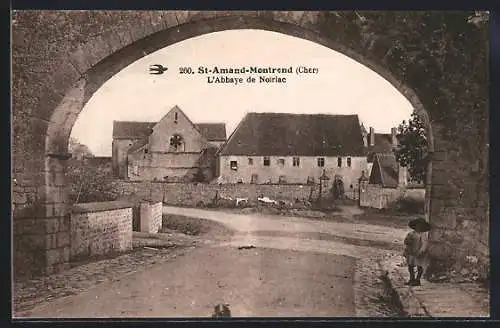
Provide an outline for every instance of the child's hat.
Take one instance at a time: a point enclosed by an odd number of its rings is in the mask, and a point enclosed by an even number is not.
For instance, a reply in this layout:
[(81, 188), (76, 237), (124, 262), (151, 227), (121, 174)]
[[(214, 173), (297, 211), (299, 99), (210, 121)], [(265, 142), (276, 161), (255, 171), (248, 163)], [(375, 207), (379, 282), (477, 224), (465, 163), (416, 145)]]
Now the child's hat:
[(410, 228), (419, 232), (427, 232), (431, 230), (431, 226), (430, 225), (423, 217), (419, 217), (410, 221), (408, 225)]

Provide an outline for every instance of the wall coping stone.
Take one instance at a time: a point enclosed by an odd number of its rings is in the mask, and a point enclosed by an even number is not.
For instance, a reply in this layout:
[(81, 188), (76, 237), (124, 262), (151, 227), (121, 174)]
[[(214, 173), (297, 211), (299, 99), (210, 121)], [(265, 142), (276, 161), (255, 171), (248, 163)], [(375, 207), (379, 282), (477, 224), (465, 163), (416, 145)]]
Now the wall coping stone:
[(73, 213), (79, 213), (98, 212), (115, 210), (128, 208), (132, 208), (135, 206), (131, 202), (121, 201), (111, 201), (107, 202), (101, 202), (85, 203), (73, 204), (71, 211)]

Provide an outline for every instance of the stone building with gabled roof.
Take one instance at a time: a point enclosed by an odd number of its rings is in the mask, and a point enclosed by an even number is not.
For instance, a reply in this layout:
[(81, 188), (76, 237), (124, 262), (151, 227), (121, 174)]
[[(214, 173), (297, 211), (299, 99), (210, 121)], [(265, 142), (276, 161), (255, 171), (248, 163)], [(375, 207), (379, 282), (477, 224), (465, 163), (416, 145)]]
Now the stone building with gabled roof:
[(313, 181), (317, 183), (319, 178), (324, 172), (332, 183), (335, 176), (342, 179), (346, 191), (355, 186), (363, 170), (367, 170), (366, 147), (364, 146), (360, 123), (357, 115), (298, 114), (278, 113), (248, 113), (239, 124), (219, 153), (219, 172), (220, 180), (226, 183), (293, 183), (302, 184)]
[[(375, 133), (374, 128), (370, 127), (368, 133), (362, 124), (362, 129), (363, 141), (366, 148), (367, 164), (367, 176), (370, 177), (370, 183), (381, 185), (385, 187), (404, 186), (408, 184), (408, 172), (407, 168), (401, 167), (397, 162), (394, 151), (398, 146), (399, 142), (396, 128), (391, 128), (391, 134)], [(384, 170), (387, 172), (394, 172), (394, 178), (390, 178), (389, 175), (385, 175)], [(378, 160), (378, 167), (379, 167), (377, 172), (372, 172)], [(387, 178), (384, 180), (384, 176)]]
[(394, 154), (382, 153), (375, 153), (373, 161), (373, 165), (369, 179), (370, 184), (378, 185), (384, 188), (395, 188), (407, 185), (406, 169), (399, 165)]
[(139, 180), (174, 180), (191, 181), (201, 170), (206, 179), (212, 179), (215, 172), (215, 153), (226, 140), (226, 128), (224, 123), (206, 123), (194, 124), (178, 106), (174, 106), (159, 122), (135, 122), (113, 121), (113, 143), (112, 158), (114, 175), (122, 179)]

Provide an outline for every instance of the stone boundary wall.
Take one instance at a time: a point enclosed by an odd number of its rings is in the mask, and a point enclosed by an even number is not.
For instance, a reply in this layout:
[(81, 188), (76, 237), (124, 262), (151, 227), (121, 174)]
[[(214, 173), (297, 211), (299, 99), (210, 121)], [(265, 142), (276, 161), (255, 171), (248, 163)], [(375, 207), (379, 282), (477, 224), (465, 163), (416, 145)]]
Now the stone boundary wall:
[(148, 203), (150, 202), (144, 202), (140, 204), (140, 232), (153, 233), (157, 233), (161, 230), (162, 226), (162, 209), (163, 205), (162, 202)]
[[(295, 199), (304, 200), (308, 200), (312, 193), (313, 198), (318, 197), (318, 186), (309, 185), (273, 184), (266, 185), (250, 184), (226, 184), (184, 183), (140, 182), (124, 181), (114, 181), (116, 191), (121, 195), (126, 198), (130, 196), (145, 199), (150, 199), (156, 201), (165, 201), (166, 204), (180, 206), (188, 206), (193, 207), (198, 205), (202, 202), (207, 205), (212, 202), (217, 192), (220, 197), (243, 198), (249, 198), (249, 200), (255, 200), (262, 195), (277, 200), (283, 200), (294, 201)], [(323, 195), (327, 195), (328, 191), (326, 190)]]
[(112, 202), (86, 203), (75, 204), (72, 208), (70, 227), (70, 260), (108, 254), (109, 253), (125, 251), (132, 249), (132, 205), (126, 202), (120, 202), (116, 201)]
[(369, 207), (379, 209), (387, 208), (394, 202), (399, 198), (413, 198), (413, 199), (425, 201), (425, 188), (384, 188), (378, 185), (368, 185), (365, 190), (365, 191), (361, 193), (360, 200), (360, 206), (365, 207)]

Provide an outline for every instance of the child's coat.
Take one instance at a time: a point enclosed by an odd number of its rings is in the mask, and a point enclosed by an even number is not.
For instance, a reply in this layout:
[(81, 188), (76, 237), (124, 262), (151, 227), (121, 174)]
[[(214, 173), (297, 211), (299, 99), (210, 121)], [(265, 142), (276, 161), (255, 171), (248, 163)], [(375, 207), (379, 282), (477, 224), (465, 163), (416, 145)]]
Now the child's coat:
[(414, 230), (408, 233), (404, 241), (405, 246), (404, 255), (406, 259), (408, 265), (413, 266), (419, 266), (425, 269), (428, 265), (428, 257), (427, 253), (428, 247), (428, 232), (418, 232)]

